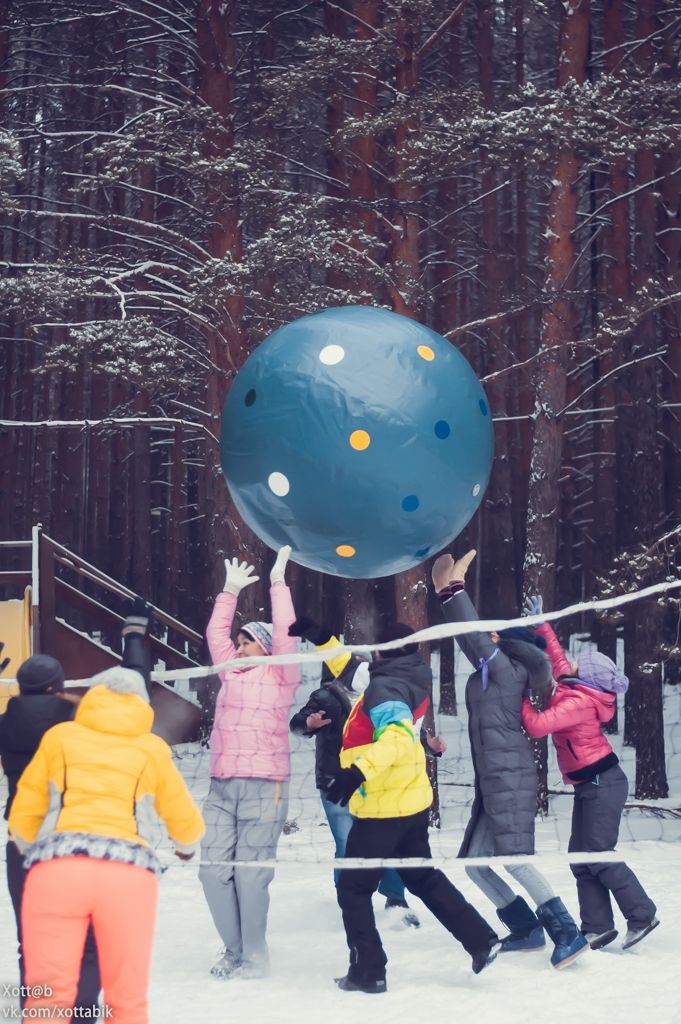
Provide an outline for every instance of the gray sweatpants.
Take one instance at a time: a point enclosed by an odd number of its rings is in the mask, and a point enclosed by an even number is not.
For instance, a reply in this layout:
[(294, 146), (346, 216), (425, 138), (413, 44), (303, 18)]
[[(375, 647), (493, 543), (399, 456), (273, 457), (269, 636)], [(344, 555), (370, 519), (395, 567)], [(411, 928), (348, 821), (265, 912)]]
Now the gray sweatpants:
[[(507, 883), (490, 867), (465, 867), (466, 873), (492, 902), (497, 909), (503, 909), (516, 899), (516, 895)], [(504, 869), (525, 889), (538, 907), (554, 897), (554, 891), (541, 873), (531, 863), (530, 864), (504, 865)], [(494, 837), (488, 815), (483, 811), (479, 816), (467, 850), (467, 855), (471, 857), (476, 856), (495, 855)]]
[(201, 865), (199, 875), (213, 920), (228, 953), (241, 962), (266, 966), (268, 962), (266, 931), (269, 897), (268, 888), (274, 874), (273, 868), (235, 867), (229, 861), (253, 861), (273, 859), (288, 809), (288, 783), (261, 779), (213, 779), (203, 809), (206, 831), (201, 848), (201, 860), (213, 863)]
[[(630, 928), (636, 928), (648, 925), (655, 914), (656, 906), (646, 893), (634, 872), (624, 862), (608, 862), (570, 865), (576, 879), (583, 931), (599, 934), (613, 928), (614, 922), (610, 894), (614, 897)], [(621, 817), (628, 793), (628, 780), (620, 765), (607, 770), (593, 781), (575, 785), (571, 836), (568, 848), (570, 852), (594, 852), (614, 850), (617, 841)]]

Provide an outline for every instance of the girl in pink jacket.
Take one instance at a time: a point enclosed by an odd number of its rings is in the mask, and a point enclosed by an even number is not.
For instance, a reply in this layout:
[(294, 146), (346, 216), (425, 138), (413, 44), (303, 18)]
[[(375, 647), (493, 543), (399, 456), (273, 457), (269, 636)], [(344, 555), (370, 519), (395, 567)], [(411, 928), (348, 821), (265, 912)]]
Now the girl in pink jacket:
[[(211, 970), (214, 977), (263, 977), (268, 971), (266, 929), (269, 900), (268, 888), (274, 869), (234, 866), (234, 861), (272, 860), (287, 816), (290, 769), (288, 718), (300, 677), (297, 665), (275, 666), (263, 665), (219, 670), (221, 684), (210, 741), (210, 790), (203, 809), (206, 827), (199, 875), (213, 920), (225, 946), (224, 953)], [(218, 595), (206, 633), (210, 654), (215, 664), (243, 657), (296, 653), (297, 641), (287, 633), (296, 616), (284, 573), (291, 549), (288, 545), (280, 550), (270, 575), (272, 624), (252, 621), (239, 629), (235, 644), (230, 636), (239, 592), (259, 579), (250, 565), (235, 558), (225, 562), (227, 577), (223, 594)]]
[[(522, 709), (522, 725), (531, 737), (538, 738), (552, 734), (559, 767), (565, 783), (574, 786), (574, 801), (569, 851), (598, 852), (615, 849), (622, 812), (628, 795), (628, 781), (609, 742), (602, 731), (602, 725), (614, 716), (618, 693), (625, 693), (629, 681), (608, 657), (597, 651), (584, 652), (576, 665), (568, 660), (551, 626), (545, 623), (535, 629), (545, 638), (556, 684), (547, 709), (538, 713), (526, 697)], [(577, 884), (583, 932), (594, 950), (604, 947), (616, 938), (611, 901), (612, 894), (627, 921), (628, 929), (623, 948), (630, 948), (651, 932), (658, 924), (655, 907), (632, 870), (624, 863), (608, 862), (570, 865)], [(541, 614), (541, 598), (531, 598), (526, 610), (533, 614)]]

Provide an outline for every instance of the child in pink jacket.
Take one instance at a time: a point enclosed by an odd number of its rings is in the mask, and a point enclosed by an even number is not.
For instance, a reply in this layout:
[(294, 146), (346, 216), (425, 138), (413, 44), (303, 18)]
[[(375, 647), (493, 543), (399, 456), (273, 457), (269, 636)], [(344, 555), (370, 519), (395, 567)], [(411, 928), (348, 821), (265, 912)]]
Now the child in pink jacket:
[[(628, 781), (609, 742), (602, 731), (602, 725), (614, 717), (617, 693), (625, 693), (629, 681), (608, 657), (597, 651), (585, 651), (575, 665), (568, 660), (551, 626), (545, 622), (535, 630), (545, 638), (556, 684), (547, 709), (538, 713), (526, 697), (522, 709), (522, 723), (529, 736), (536, 738), (552, 734), (559, 767), (565, 783), (574, 786), (574, 801), (569, 851), (598, 852), (615, 849), (622, 812), (628, 795)], [(658, 924), (655, 907), (632, 870), (624, 863), (608, 862), (570, 865), (577, 884), (583, 932), (594, 950), (601, 948), (616, 939), (610, 896), (614, 897), (627, 921), (628, 929), (623, 948), (631, 947), (651, 932)], [(541, 597), (527, 599), (526, 610), (531, 614), (542, 614)]]
[[(290, 769), (288, 718), (300, 677), (297, 665), (279, 666), (260, 665), (220, 670), (221, 683), (210, 741), (210, 790), (204, 806), (206, 832), (202, 847), (202, 864), (199, 875), (212, 917), (226, 949), (211, 971), (214, 977), (261, 977), (268, 973), (266, 930), (269, 901), (268, 886), (274, 874), (273, 868), (235, 867), (233, 861), (272, 860), (287, 816)], [(284, 573), (291, 549), (288, 545), (280, 550), (270, 575), (272, 624), (253, 621), (240, 628), (235, 644), (230, 636), (239, 592), (259, 579), (250, 565), (235, 558), (225, 562), (227, 575), (224, 592), (218, 596), (206, 633), (211, 656), (215, 664), (242, 657), (296, 653), (297, 641), (287, 633), (296, 616)]]

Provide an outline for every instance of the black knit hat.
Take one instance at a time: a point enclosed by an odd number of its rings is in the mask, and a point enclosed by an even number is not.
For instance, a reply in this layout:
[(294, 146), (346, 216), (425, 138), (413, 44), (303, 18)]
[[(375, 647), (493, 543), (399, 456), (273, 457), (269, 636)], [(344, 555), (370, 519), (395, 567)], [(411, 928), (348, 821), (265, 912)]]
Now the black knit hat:
[(64, 671), (59, 661), (48, 655), (38, 654), (30, 657), (22, 663), (17, 672), (17, 680), (21, 694), (39, 694), (51, 690), (52, 692), (63, 691), (64, 687)]
[[(417, 630), (401, 622), (391, 620), (385, 623), (379, 630), (377, 641), (379, 643), (384, 643), (410, 636)], [(417, 643), (408, 643), (401, 647), (382, 651), (380, 653), (382, 658), (400, 657), (409, 654), (417, 653), (419, 648)]]
[(502, 630), (498, 633), (500, 640), (514, 640), (532, 644), (541, 650), (545, 650), (547, 645), (544, 637), (525, 627), (517, 626), (519, 627), (512, 627)]

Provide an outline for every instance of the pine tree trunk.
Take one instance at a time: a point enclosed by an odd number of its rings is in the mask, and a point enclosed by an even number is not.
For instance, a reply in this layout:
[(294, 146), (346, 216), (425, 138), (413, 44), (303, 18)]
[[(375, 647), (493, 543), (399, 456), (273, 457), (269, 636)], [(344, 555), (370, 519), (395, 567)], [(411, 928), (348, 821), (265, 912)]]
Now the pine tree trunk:
[[(512, 489), (509, 444), (509, 427), (505, 419), (508, 413), (506, 375), (491, 380), (486, 388), (495, 421), (495, 450), (490, 483), (484, 500), (482, 568), (482, 587), (480, 612), (482, 616), (515, 613), (518, 597), (515, 579), (516, 549), (511, 512)], [(481, 213), (481, 287), (480, 310), (482, 315), (490, 315), (496, 310), (502, 285), (499, 262), (500, 236), (499, 228), (500, 216), (496, 171), (485, 167), (480, 175)], [(493, 0), (480, 0), (477, 6), (478, 18), (478, 51), (480, 86), (485, 105), (489, 111), (495, 110), (493, 11)], [(508, 347), (504, 326), (493, 326), (487, 330), (487, 347), (486, 370), (491, 373), (508, 363)]]
[[(528, 592), (542, 593), (549, 606), (553, 606), (557, 563), (560, 498), (560, 472), (562, 461), (564, 424), (562, 416), (566, 395), (566, 375), (569, 345), (576, 340), (575, 310), (569, 290), (574, 282), (575, 247), (574, 234), (577, 224), (577, 205), (576, 184), (579, 168), (577, 157), (571, 149), (562, 149), (552, 175), (553, 183), (549, 197), (547, 224), (547, 271), (545, 288), (550, 301), (544, 308), (541, 329), (542, 354), (539, 359), (535, 381), (535, 425), (529, 486), (527, 547), (524, 566), (525, 588)], [(588, 50), (590, 21), (590, 0), (578, 0), (562, 10), (558, 81), (562, 86), (572, 79), (581, 84), (584, 80)]]
[[(625, 548), (648, 542), (654, 537), (663, 505), (662, 461), (660, 448), (659, 377), (656, 362), (648, 358), (657, 345), (655, 316), (648, 314), (629, 337), (625, 360), (643, 360), (625, 371), (618, 413), (619, 502), (621, 546)], [(625, 614), (625, 668), (631, 682), (625, 700), (625, 741), (636, 747), (636, 796), (650, 798), (668, 796), (665, 764), (661, 666), (655, 652), (663, 631), (664, 612), (654, 599), (638, 603)], [(634, 203), (636, 225), (634, 285), (638, 291), (655, 277), (657, 264), (656, 195), (649, 186), (636, 193)], [(637, 15), (637, 37), (647, 41), (636, 50), (638, 69), (644, 74), (652, 73), (654, 55), (650, 39), (656, 27), (655, 0), (640, 0)], [(636, 184), (643, 184), (654, 180), (655, 155), (648, 149), (637, 153), (635, 159)]]
[[(199, 0), (197, 15), (197, 41), (199, 53), (199, 94), (210, 109), (221, 117), (219, 126), (210, 128), (206, 133), (204, 151), (206, 158), (218, 159), (230, 154), (234, 143), (234, 117), (235, 79), (237, 55), (235, 33), (238, 4), (235, 0)], [(223, 586), (223, 558), (239, 553), (248, 558), (252, 557), (253, 539), (230, 501), (220, 469), (220, 452), (217, 442), (206, 442), (205, 463), (201, 476), (199, 501), (204, 519), (207, 554), (206, 573), (215, 592)], [(239, 291), (223, 296), (223, 321), (206, 332), (210, 360), (217, 369), (209, 373), (207, 383), (207, 409), (210, 419), (208, 425), (213, 435), (219, 438), (221, 414), (230, 379), (248, 355), (243, 326), (243, 296)], [(235, 174), (231, 180), (224, 180), (219, 193), (208, 196), (208, 250), (213, 258), (239, 263), (242, 258), (242, 234), (237, 180)], [(258, 586), (258, 596), (262, 595), (263, 582)]]

